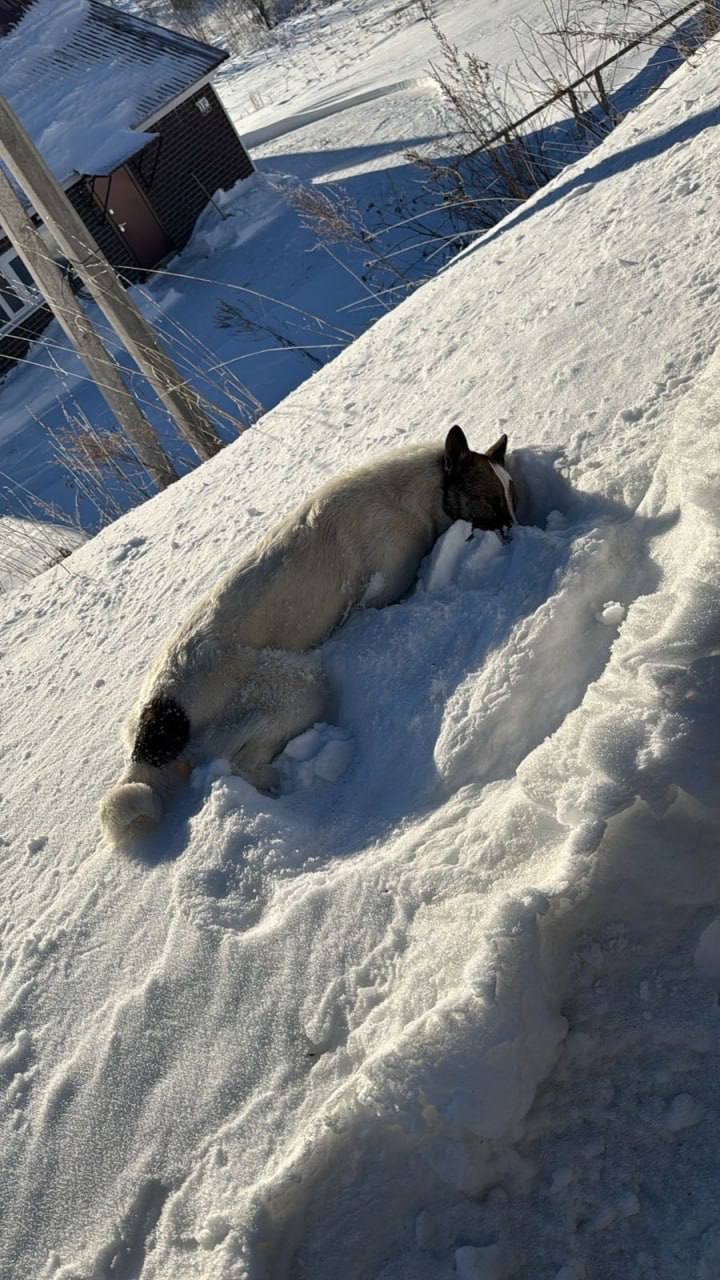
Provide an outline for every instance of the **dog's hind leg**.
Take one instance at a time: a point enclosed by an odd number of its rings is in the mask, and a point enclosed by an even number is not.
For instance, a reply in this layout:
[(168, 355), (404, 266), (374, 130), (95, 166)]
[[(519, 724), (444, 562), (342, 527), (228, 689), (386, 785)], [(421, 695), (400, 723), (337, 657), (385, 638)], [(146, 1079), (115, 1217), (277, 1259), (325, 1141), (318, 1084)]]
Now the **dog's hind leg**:
[(324, 720), (332, 716), (334, 700), (331, 686), (320, 660), (316, 654), (297, 654), (281, 651), (263, 651), (261, 660), (251, 678), (242, 685), (236, 704), (237, 716), (233, 725), (231, 707), (227, 708), (223, 730), (225, 744), (222, 752), (229, 760), (234, 770), (261, 791), (275, 791), (281, 777), (272, 762), (290, 740), (318, 721)]

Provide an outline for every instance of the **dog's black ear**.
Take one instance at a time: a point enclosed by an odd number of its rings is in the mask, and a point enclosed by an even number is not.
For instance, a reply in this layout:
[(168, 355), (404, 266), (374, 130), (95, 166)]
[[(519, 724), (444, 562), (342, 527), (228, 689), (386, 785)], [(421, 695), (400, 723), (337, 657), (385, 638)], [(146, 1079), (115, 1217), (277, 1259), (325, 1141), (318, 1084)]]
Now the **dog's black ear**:
[(444, 461), (445, 470), (450, 473), (457, 472), (461, 470), (467, 459), (470, 451), (466, 438), (462, 430), (458, 425), (454, 425), (450, 430), (446, 438), (445, 444)]
[(491, 448), (485, 451), (485, 456), (491, 461), (499, 465), (503, 466), (505, 461), (507, 442), (507, 435), (503, 434), (495, 443)]

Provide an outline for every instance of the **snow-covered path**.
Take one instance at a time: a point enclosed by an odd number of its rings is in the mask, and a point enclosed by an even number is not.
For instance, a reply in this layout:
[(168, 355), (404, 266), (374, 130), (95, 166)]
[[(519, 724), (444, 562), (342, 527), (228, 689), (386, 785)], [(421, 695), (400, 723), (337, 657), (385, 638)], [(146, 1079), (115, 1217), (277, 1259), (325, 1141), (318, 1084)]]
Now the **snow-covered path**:
[[(12, 1280), (190, 1280), (337, 1280), (523, 1280), (708, 1279), (717, 1273), (716, 1175), (718, 925), (717, 798), (718, 694), (718, 306), (713, 209), (720, 157), (716, 46), (697, 68), (685, 68), (602, 146), (342, 354), (221, 456), (107, 530), (62, 566), (3, 603), (2, 966), (0, 993), (3, 1194), (0, 1273)], [(385, 448), (439, 436), (457, 419), (480, 448), (507, 428), (525, 503), (512, 545), (450, 531), (410, 597), (386, 611), (357, 613), (327, 647), (342, 697), (337, 726), (323, 726), (287, 753), (285, 794), (271, 802), (216, 767), (200, 770), (159, 836), (131, 860), (102, 847), (95, 806), (121, 765), (118, 726), (157, 647), (191, 603), (272, 521), (333, 472)]]

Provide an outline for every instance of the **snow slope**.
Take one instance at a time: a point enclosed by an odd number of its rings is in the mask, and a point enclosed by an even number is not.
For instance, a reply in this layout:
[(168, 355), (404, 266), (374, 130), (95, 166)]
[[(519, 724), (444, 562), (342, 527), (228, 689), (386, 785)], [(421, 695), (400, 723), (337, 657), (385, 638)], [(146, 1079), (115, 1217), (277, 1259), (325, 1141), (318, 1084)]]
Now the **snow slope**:
[[(400, 170), (411, 147), (437, 156), (456, 154), (458, 121), (441, 94), (434, 72), (445, 74), (444, 57), (432, 28), (415, 3), (397, 3), (393, 0), (341, 0), (294, 15), (274, 31), (271, 45), (232, 59), (218, 73), (218, 89), (237, 128), (261, 165), (268, 160), (314, 181), (348, 181), (384, 169), (400, 184)], [(436, 0), (431, 9), (439, 28), (464, 57), (470, 53), (490, 65), (509, 109), (518, 116), (549, 98), (551, 73), (542, 72), (542, 57), (546, 57), (559, 83), (576, 77), (581, 66), (591, 67), (618, 50), (619, 6), (609, 12), (604, 4), (583, 5), (582, 22), (586, 31), (597, 31), (596, 38), (587, 34), (570, 58), (549, 41), (536, 43), (535, 36), (563, 23), (561, 10), (538, 0), (503, 0), (503, 4)], [(653, 52), (647, 48), (634, 51), (605, 71), (606, 90), (611, 96), (619, 86), (638, 77)], [(625, 15), (627, 39), (680, 6), (664, 0), (649, 10), (628, 10)], [(655, 49), (656, 81), (662, 80), (672, 55)], [(566, 141), (567, 161), (577, 155), (577, 147)], [(414, 173), (414, 186), (420, 186), (420, 174)], [(615, 38), (600, 34), (608, 28)]]
[[(717, 798), (720, 584), (718, 577), (718, 300), (713, 209), (720, 156), (717, 42), (694, 68), (684, 68), (605, 142), (308, 381), (223, 454), (118, 523), (1, 607), (3, 900), (0, 1070), (3, 1080), (1, 1275), (9, 1280), (241, 1280), (451, 1280), (713, 1279), (720, 1268), (717, 1148), (720, 948)], [(480, 447), (507, 428), (524, 506), (512, 545), (450, 529), (407, 599), (388, 610), (357, 612), (326, 648), (342, 696), (337, 726), (319, 726), (285, 753), (285, 794), (271, 802), (208, 761), (156, 840), (129, 860), (101, 845), (95, 807), (122, 761), (117, 728), (156, 649), (190, 605), (274, 519), (332, 473), (388, 447), (439, 436), (457, 420)]]
[[(455, 124), (429, 72), (439, 50), (434, 34), (415, 7), (390, 0), (341, 0), (299, 14), (276, 29), (269, 43), (224, 65), (215, 83), (244, 139), (251, 142), (259, 173), (207, 207), (186, 250), (135, 294), (182, 374), (192, 379), (219, 431), (229, 437), (274, 405), (422, 280), (439, 268), (457, 234), (441, 201), (406, 155), (410, 147), (441, 154), (456, 151)], [(78, 464), (74, 443), (83, 420), (106, 442), (115, 420), (55, 323), (0, 387), (0, 510), (11, 515), (43, 514), (49, 506), (92, 531), (144, 497), (148, 488), (122, 441), (109, 439), (119, 469), (104, 467), (100, 476)], [(442, 27), (462, 47), (507, 70), (518, 55), (517, 34), (524, 22), (536, 29), (548, 25), (543, 1), (441, 0), (434, 8)], [(118, 345), (106, 321), (89, 307), (102, 338), (117, 354), (136, 395), (181, 473), (194, 463), (155, 396)], [(56, 162), (86, 138), (82, 130), (57, 130), (58, 90), (42, 77), (43, 91), (15, 103)], [(633, 53), (605, 75), (606, 90), (625, 84), (618, 110), (626, 111), (677, 59), (677, 54), (661, 49)], [(298, 196), (346, 200), (351, 219), (377, 235), (372, 241), (325, 235), (298, 211)], [(63, 0), (38, 37), (35, 7), (4, 45), (17, 61), (39, 57), (80, 2)], [(122, 135), (144, 85), (121, 77), (126, 92), (106, 99), (109, 114)], [(535, 100), (532, 71), (526, 65), (509, 73), (520, 106)], [(558, 164), (570, 163), (587, 144), (573, 136), (553, 143)], [(90, 69), (80, 66), (71, 75), (70, 98), (87, 98)], [(583, 57), (600, 57), (616, 45), (588, 41)], [(219, 323), (228, 304), (242, 312), (228, 327)], [(18, 89), (17, 66), (5, 68)], [(97, 456), (97, 440), (89, 440), (89, 453)], [(209, 31), (222, 42), (221, 28)]]
[[(232, 438), (267, 407), (276, 404), (310, 372), (351, 341), (364, 325), (351, 315), (333, 319), (340, 307), (356, 298), (357, 284), (341, 265), (326, 254), (313, 253), (315, 241), (284, 197), (284, 179), (255, 174), (215, 201), (224, 213), (211, 206), (201, 215), (188, 248), (168, 264), (168, 269), (134, 290), (135, 297), (183, 374), (205, 398), (208, 410), (223, 437)], [(13, 514), (34, 513), (33, 496), (80, 520), (84, 528), (94, 532), (102, 523), (106, 504), (83, 473), (62, 465), (67, 434), (74, 439), (83, 420), (102, 436), (114, 430), (114, 419), (56, 322), (52, 323), (42, 344), (36, 344), (23, 364), (12, 370), (0, 389), (0, 507)], [(116, 355), (143, 408), (182, 471), (193, 465), (193, 457), (170, 425), (166, 413), (120, 346), (107, 322), (88, 304), (104, 342)], [(118, 486), (112, 474), (106, 478), (107, 489), (122, 510), (138, 499), (138, 492)], [(239, 324), (220, 327), (220, 307), (236, 308)], [(284, 255), (277, 255), (277, 242), (283, 243)]]

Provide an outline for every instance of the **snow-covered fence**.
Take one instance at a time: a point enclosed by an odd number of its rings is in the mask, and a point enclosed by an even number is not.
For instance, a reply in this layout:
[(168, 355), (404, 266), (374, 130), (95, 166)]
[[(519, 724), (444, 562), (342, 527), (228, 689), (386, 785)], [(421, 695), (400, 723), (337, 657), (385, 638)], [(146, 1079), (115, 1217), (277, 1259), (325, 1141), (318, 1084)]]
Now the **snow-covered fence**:
[(500, 142), (510, 143), (529, 122), (544, 115), (553, 104), (566, 98), (570, 104), (572, 112), (579, 125), (583, 124), (584, 114), (579, 105), (576, 91), (585, 85), (594, 86), (597, 97), (610, 120), (615, 117), (602, 77), (602, 72), (616, 63), (634, 49), (646, 44), (662, 31), (675, 26), (682, 19), (689, 16), (694, 11), (703, 11), (709, 30), (720, 30), (720, 6), (716, 0), (691, 0), (687, 4), (636, 36), (610, 55), (568, 84), (559, 87), (537, 106), (516, 120), (506, 125), (483, 141), (481, 145), (469, 152), (467, 158), (471, 158)]
[[(492, 226), (598, 143), (678, 65), (720, 28), (720, 0), (690, 0), (669, 14), (661, 8), (662, 0), (649, 0), (657, 20), (641, 29), (628, 19), (639, 8), (650, 23), (643, 0), (609, 0), (603, 30), (596, 30), (595, 7), (578, 0), (545, 0), (550, 28), (540, 32), (527, 25), (524, 43), (519, 38), (520, 72), (528, 88), (535, 80), (535, 107), (518, 116), (516, 85), (473, 52), (462, 53), (435, 21), (430, 0), (417, 0), (437, 39), (443, 61), (432, 69), (435, 81), (456, 118), (457, 155), (437, 157), (411, 150), (406, 156), (424, 170), (440, 208), (451, 217), (454, 230), (451, 249)], [(628, 65), (632, 51), (655, 44), (662, 48), (618, 86), (609, 70)], [(588, 52), (598, 38), (603, 43), (593, 55)]]

